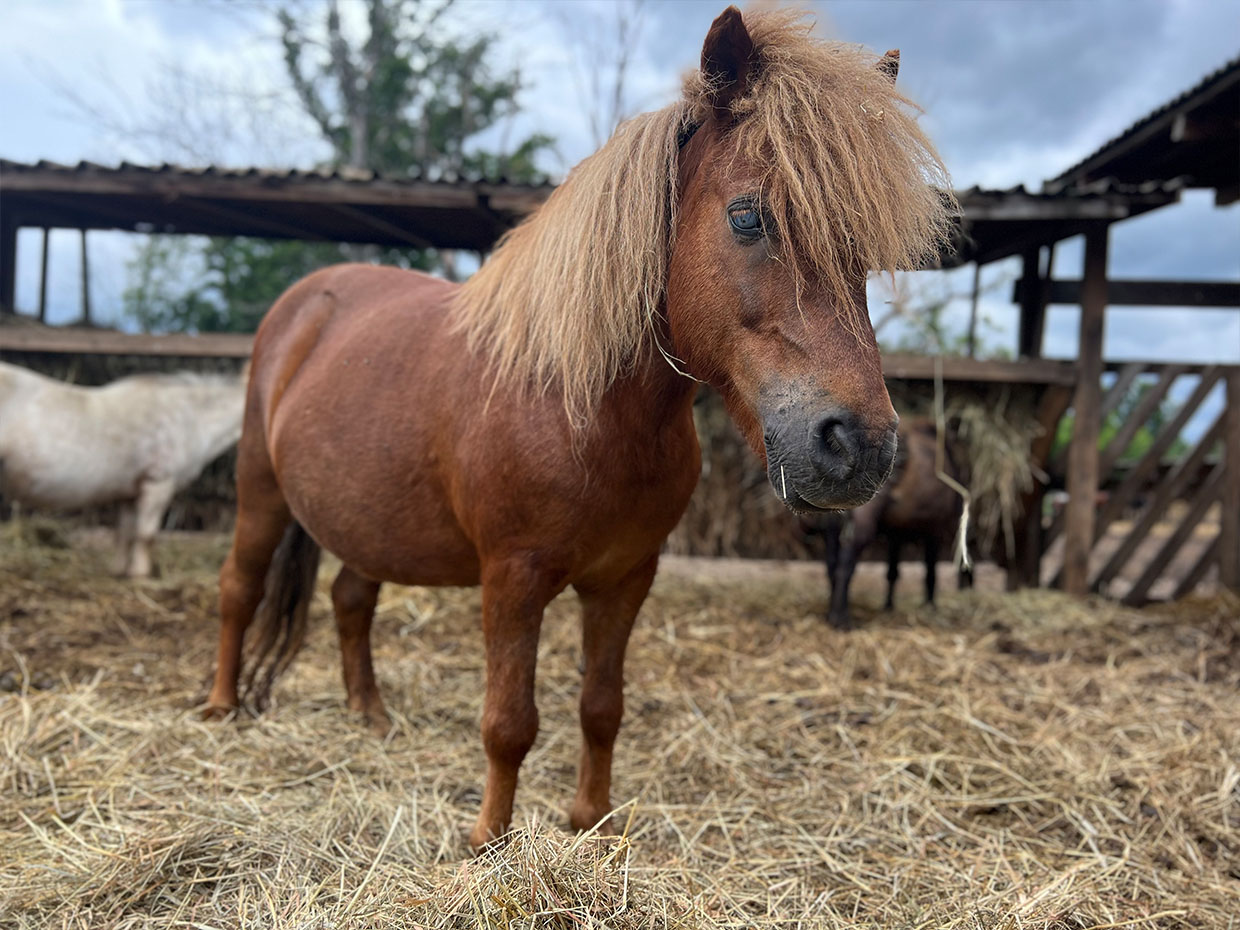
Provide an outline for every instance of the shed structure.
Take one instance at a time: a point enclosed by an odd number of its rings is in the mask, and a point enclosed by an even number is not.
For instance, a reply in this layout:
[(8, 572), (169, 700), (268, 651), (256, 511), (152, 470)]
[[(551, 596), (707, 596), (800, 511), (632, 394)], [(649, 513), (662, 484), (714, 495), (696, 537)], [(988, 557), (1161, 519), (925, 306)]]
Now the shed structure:
[[(1240, 590), (1240, 366), (1105, 361), (1101, 353), (1107, 305), (1240, 308), (1240, 282), (1113, 280), (1107, 274), (1109, 228), (1114, 223), (1174, 204), (1186, 188), (1212, 188), (1220, 206), (1240, 197), (1240, 58), (1144, 118), (1077, 165), (1046, 183), (1041, 191), (969, 189), (956, 193), (961, 207), (954, 253), (944, 259), (944, 268), (1021, 257), (1024, 270), (1012, 296), (1019, 309), (1018, 360), (1006, 362), (887, 355), (883, 363), (889, 379), (930, 382), (938, 369), (946, 382), (1019, 384), (1034, 392), (1042, 434), (1031, 453), (1036, 467), (1064, 474), (1069, 495), (1063, 514), (1044, 522), (1041, 486), (1025, 499), (1018, 556), (1008, 569), (1011, 586), (1050, 580), (1077, 594), (1107, 589), (1177, 500), (1189, 496), (1182, 518), (1122, 596), (1142, 602), (1207, 512), (1218, 505), (1218, 532), (1174, 583), (1174, 595), (1191, 590), (1215, 565), (1221, 584)], [(70, 228), (85, 231), (99, 229), (210, 235), (238, 235), (487, 251), (506, 230), (550, 195), (551, 185), (518, 185), (499, 180), (385, 178), (368, 172), (201, 169), (173, 166), (24, 164), (0, 159), (0, 317), (13, 314), (17, 231), (21, 226), (44, 229), (42, 280), (47, 276), (47, 229)], [(249, 354), (250, 337), (224, 334), (148, 336), (81, 328), (0, 326), (0, 352), (143, 354), (183, 357), (241, 357)], [(1147, 453), (1120, 477), (1107, 503), (1096, 509), (1097, 494), (1142, 424), (1182, 376), (1198, 382), (1189, 399), (1158, 433)], [(1047, 305), (1074, 302), (1081, 307), (1078, 357), (1073, 363), (1041, 359)], [(1193, 413), (1219, 382), (1226, 385), (1226, 407), (1187, 455), (1169, 466), (1163, 461)], [(1097, 448), (1100, 423), (1139, 380), (1153, 378), (1153, 386), (1105, 450)], [(1055, 244), (1079, 235), (1085, 238), (1085, 272), (1078, 282), (1053, 277)], [(1074, 411), (1074, 434), (1064, 462), (1050, 456), (1057, 424), (1070, 406)], [(1118, 545), (1102, 540), (1138, 500), (1145, 501)], [(1045, 569), (1042, 555), (1062, 536), (1059, 571)], [(89, 322), (89, 292), (83, 275), (83, 316)], [(38, 317), (46, 308), (43, 284)]]

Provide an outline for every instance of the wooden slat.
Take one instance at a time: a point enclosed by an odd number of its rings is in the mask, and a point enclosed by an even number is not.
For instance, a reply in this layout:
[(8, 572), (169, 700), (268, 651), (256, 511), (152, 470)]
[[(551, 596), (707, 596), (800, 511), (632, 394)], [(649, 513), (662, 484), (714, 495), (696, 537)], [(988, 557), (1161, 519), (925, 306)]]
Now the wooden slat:
[(39, 352), (67, 354), (148, 355), (156, 356), (242, 358), (250, 356), (253, 336), (246, 334), (216, 333), (195, 335), (181, 334), (158, 335), (121, 333), (105, 330), (11, 326), (2, 326), (0, 330), (0, 351)]
[(1149, 589), (1167, 568), (1184, 543), (1188, 540), (1209, 509), (1218, 500), (1223, 484), (1225, 464), (1220, 462), (1212, 471), (1209, 477), (1197, 491), (1184, 518), (1148, 564), (1140, 576), (1123, 598), (1123, 603), (1137, 605), (1145, 603)]
[[(1145, 456), (1134, 465), (1099, 513), (1095, 534), (1095, 540), (1101, 537), (1111, 522), (1116, 519), (1130, 499), (1138, 492), (1178, 437), (1183, 428), (1211, 390), (1223, 375), (1223, 369), (1219, 366), (1208, 366), (1203, 372), (1197, 387), (1173, 417), (1154, 438)], [(1052, 523), (1047, 533), (1046, 546), (1050, 545), (1063, 529), (1063, 519), (1061, 514)]]
[[(1132, 362), (1124, 365), (1119, 371), (1119, 375), (1103, 396), (1099, 414), (1100, 423), (1105, 423), (1106, 419), (1119, 405), (1127, 394), (1132, 384), (1138, 376), (1150, 367), (1148, 363)], [(1050, 474), (1063, 475), (1069, 446), (1063, 446), (1056, 454), (1049, 467)]]
[(1110, 442), (1101, 452), (1099, 470), (1100, 478), (1105, 481), (1140, 429), (1158, 409), (1162, 401), (1183, 370), (1181, 366), (1172, 364), (1165, 367), (1152, 387), (1142, 395), (1136, 405), (1120, 425)]
[[(1125, 538), (1111, 555), (1093, 580), (1091, 587), (1097, 591), (1119, 574), (1123, 567), (1160, 519), (1172, 502), (1183, 494), (1192, 480), (1199, 472), (1208, 454), (1222, 434), (1222, 420), (1220, 416), (1207, 431), (1189, 455), (1175, 466), (1159, 485)], [(1109, 501), (1104, 514), (1100, 514), (1099, 525), (1108, 525), (1123, 511), (1124, 503), (1114, 505)]]
[(1172, 599), (1176, 600), (1191, 594), (1204, 577), (1211, 565), (1216, 564), (1220, 542), (1220, 538), (1216, 536), (1204, 549), (1197, 560), (1189, 571), (1177, 585), (1172, 595)]
[(1069, 497), (1065, 512), (1065, 540), (1062, 576), (1064, 589), (1070, 594), (1083, 595), (1088, 592), (1088, 565), (1093, 539), (1099, 458), (1097, 443), (1100, 422), (1103, 331), (1107, 298), (1107, 258), (1109, 229), (1104, 225), (1091, 229), (1086, 235), (1084, 272), (1078, 346), (1080, 374), (1073, 405), (1075, 412), (1073, 435), (1069, 451), (1067, 481)]
[(1224, 489), (1222, 493), (1222, 510), (1220, 531), (1219, 566), (1220, 585), (1240, 592), (1240, 367), (1231, 367), (1227, 373), (1227, 383), (1224, 437), (1224, 465), (1226, 472)]

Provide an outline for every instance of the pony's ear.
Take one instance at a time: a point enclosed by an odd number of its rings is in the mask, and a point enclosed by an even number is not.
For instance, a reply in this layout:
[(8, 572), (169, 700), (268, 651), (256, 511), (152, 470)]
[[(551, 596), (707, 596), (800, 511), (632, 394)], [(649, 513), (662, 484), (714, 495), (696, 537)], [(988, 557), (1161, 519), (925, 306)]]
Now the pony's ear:
[(734, 6), (730, 6), (713, 21), (704, 43), (701, 60), (701, 71), (710, 89), (709, 96), (717, 118), (724, 121), (732, 120), (732, 103), (748, 90), (753, 59), (754, 45), (738, 9)]
[(887, 77), (894, 85), (898, 75), (900, 60), (900, 53), (898, 49), (887, 50), (876, 64), (876, 68)]

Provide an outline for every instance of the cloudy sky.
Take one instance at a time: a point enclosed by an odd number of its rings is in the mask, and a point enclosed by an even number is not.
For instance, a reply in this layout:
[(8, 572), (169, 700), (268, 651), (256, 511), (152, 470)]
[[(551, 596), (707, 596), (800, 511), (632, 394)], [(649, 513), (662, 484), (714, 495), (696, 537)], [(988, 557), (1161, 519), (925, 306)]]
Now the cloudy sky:
[[(935, 139), (958, 187), (1039, 185), (1240, 53), (1240, 20), (1234, 0), (950, 0), (869, 0), (811, 4), (824, 34), (876, 49), (901, 48), (901, 87), (925, 108), (924, 124)], [(289, 112), (272, 4), (247, 0), (7, 0), (0, 15), (0, 156), (17, 160), (168, 161), (307, 166), (324, 154), (310, 128)], [(595, 147), (578, 79), (582, 69), (605, 59), (615, 40), (616, 4), (610, 0), (458, 0), (453, 27), (467, 33), (484, 27), (500, 35), (501, 64), (519, 67), (527, 83), (524, 114), (504, 130), (512, 139), (540, 129), (559, 140), (548, 168), (559, 174)], [(1114, 228), (1110, 271), (1116, 276), (1240, 280), (1240, 205), (1216, 210), (1209, 194), (1189, 193), (1183, 203)], [(724, 0), (645, 0), (633, 49), (625, 103), (630, 112), (661, 106), (675, 94), (680, 73), (697, 63), (702, 37)], [(1114, 310), (1108, 315), (1107, 356), (1240, 361), (1240, 315), (1232, 311)], [(133, 236), (92, 233), (93, 299), (104, 319), (118, 308)], [(76, 314), (76, 241), (67, 231), (53, 238), (52, 318), (65, 320)], [(983, 306), (994, 344), (1014, 343), (1015, 310), (1007, 300), (1013, 265), (1001, 263), (986, 269), (983, 282), (996, 287)], [(20, 238), (18, 305), (28, 309), (37, 299), (38, 235), (30, 230)], [(1057, 308), (1048, 322), (1047, 353), (1074, 355), (1076, 316), (1072, 308)], [(1056, 256), (1057, 274), (1079, 275), (1080, 245), (1069, 243)], [(966, 288), (960, 276), (927, 287)], [(177, 106), (189, 94), (205, 101), (201, 107)], [(361, 6), (344, 0), (345, 13), (356, 20)]]

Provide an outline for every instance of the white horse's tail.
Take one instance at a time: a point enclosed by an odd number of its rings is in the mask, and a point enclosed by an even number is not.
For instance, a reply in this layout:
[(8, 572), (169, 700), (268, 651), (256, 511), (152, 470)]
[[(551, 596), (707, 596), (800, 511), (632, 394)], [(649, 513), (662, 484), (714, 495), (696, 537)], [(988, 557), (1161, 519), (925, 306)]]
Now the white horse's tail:
[(321, 549), (300, 524), (294, 521), (286, 531), (273, 556), (265, 581), (264, 596), (255, 614), (247, 644), (243, 670), (243, 700), (259, 712), (267, 706), (273, 684), (289, 666), (303, 645), (308, 625), (309, 606), (313, 597)]

